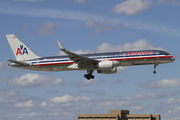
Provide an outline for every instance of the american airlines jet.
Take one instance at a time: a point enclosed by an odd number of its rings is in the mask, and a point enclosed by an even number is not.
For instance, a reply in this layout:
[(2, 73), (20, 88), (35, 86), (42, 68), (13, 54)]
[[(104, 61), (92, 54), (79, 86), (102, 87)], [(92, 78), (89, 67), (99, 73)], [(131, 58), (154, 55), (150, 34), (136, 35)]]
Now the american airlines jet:
[(40, 71), (58, 71), (79, 70), (87, 70), (87, 74), (83, 76), (89, 80), (95, 78), (92, 74), (94, 70), (97, 70), (97, 73), (110, 74), (116, 73), (118, 65), (119, 66), (123, 66), (142, 65), (147, 65), (151, 64), (154, 65), (154, 69), (153, 73), (156, 74), (156, 66), (159, 64), (168, 63), (172, 62), (176, 59), (168, 53), (164, 51), (158, 50), (149, 50), (131, 51), (117, 52), (101, 53), (83, 54), (79, 55), (69, 51), (65, 49), (59, 41), (58, 42), (60, 48), (63, 52), (67, 54), (67, 55), (62, 56), (46, 57), (42, 57), (38, 56), (33, 52), (13, 34), (9, 34), (11, 35), (6, 35), (8, 41), (10, 45), (16, 59), (17, 60), (6, 60), (10, 62), (9, 66), (19, 68)]

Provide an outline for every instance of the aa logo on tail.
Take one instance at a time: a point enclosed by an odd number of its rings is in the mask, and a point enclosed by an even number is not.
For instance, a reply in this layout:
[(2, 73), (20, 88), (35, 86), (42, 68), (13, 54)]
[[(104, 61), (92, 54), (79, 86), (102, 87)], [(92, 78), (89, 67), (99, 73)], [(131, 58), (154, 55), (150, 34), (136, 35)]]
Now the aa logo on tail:
[(24, 48), (23, 45), (20, 45), (20, 48), (17, 49), (16, 55), (20, 55), (18, 54), (22, 55), (26, 54), (24, 53), (28, 54), (28, 52), (25, 46)]

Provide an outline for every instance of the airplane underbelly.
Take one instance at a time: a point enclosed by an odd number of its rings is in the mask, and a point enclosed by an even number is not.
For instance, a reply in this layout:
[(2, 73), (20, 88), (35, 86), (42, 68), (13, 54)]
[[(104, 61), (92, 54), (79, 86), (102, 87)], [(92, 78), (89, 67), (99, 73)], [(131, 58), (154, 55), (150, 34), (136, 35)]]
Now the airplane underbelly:
[(147, 59), (135, 60), (131, 60), (121, 61), (121, 66), (125, 66), (138, 65), (142, 65), (155, 64), (160, 64), (172, 62), (170, 60), (166, 59), (159, 59), (155, 58), (157, 59)]

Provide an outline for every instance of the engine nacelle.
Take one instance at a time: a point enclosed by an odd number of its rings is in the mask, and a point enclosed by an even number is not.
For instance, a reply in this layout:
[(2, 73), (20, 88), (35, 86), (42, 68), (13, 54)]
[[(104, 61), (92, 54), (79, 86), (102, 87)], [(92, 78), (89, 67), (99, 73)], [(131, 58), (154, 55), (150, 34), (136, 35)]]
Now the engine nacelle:
[(97, 66), (97, 70), (109, 70), (113, 69), (114, 65), (114, 62), (112, 61), (102, 61), (98, 63)]
[(113, 74), (117, 72), (117, 68), (115, 67), (110, 70), (97, 70), (97, 73), (108, 74)]

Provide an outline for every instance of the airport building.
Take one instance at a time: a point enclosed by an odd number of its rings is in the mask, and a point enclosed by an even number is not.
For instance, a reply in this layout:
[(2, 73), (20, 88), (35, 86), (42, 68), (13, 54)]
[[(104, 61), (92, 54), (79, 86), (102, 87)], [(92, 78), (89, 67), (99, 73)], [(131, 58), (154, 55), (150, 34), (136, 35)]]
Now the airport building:
[(78, 120), (161, 120), (161, 116), (158, 114), (159, 115), (143, 114), (129, 114), (131, 113), (127, 110), (110, 110), (110, 113), (108, 114), (79, 114), (78, 116)]

